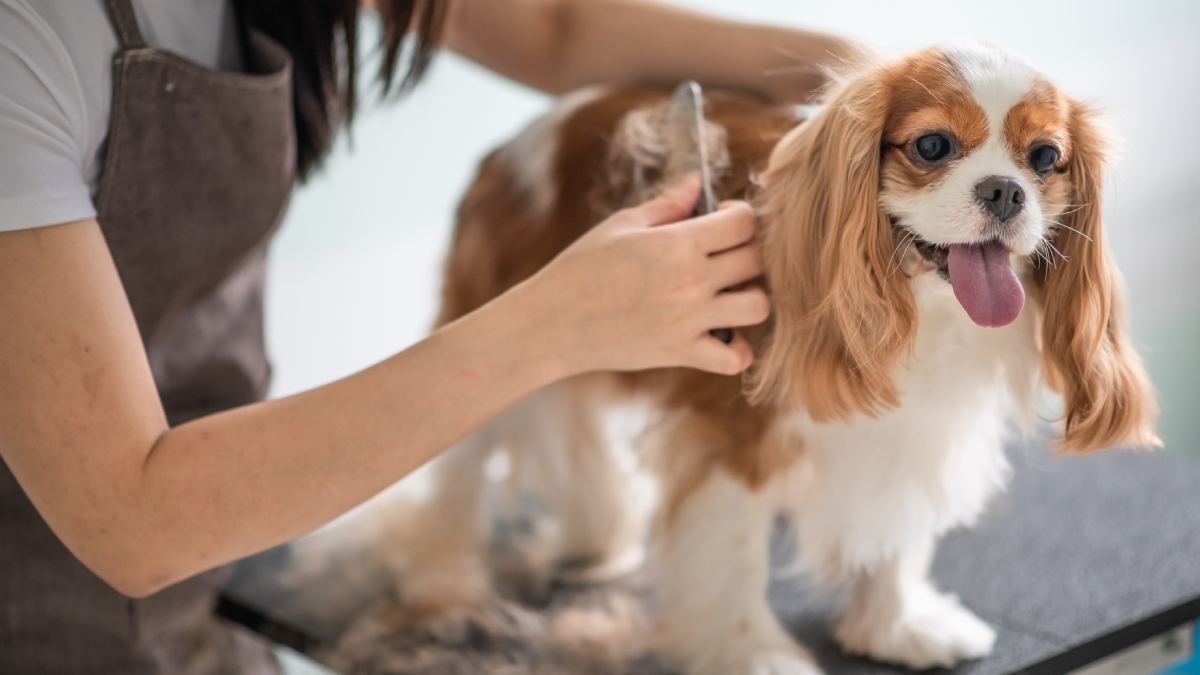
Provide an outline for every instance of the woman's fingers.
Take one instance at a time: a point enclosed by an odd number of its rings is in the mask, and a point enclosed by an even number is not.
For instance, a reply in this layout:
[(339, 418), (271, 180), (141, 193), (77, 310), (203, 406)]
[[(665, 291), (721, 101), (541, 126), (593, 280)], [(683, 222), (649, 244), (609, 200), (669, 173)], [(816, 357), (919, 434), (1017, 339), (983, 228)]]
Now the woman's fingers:
[(697, 339), (692, 354), (691, 362), (685, 365), (702, 370), (719, 374), (732, 375), (742, 372), (753, 363), (753, 355), (751, 347), (744, 337), (735, 334), (734, 340), (727, 345), (710, 336), (705, 335)]
[[(745, 337), (734, 331), (732, 340), (728, 345), (706, 331), (695, 344), (691, 367), (720, 374), (733, 375), (746, 369), (753, 362), (753, 350)], [(756, 325), (767, 319), (770, 313), (770, 305), (766, 294), (761, 288), (751, 288), (740, 291), (721, 293), (711, 301), (712, 310), (709, 314), (708, 323), (713, 324), (712, 328)]]
[(761, 247), (753, 242), (734, 249), (710, 256), (710, 271), (709, 278), (715, 289), (722, 289), (736, 286), (759, 277), (763, 272), (763, 263)]
[(734, 327), (756, 325), (766, 320), (770, 314), (770, 303), (766, 294), (761, 288), (749, 288), (744, 290), (720, 293), (712, 301), (712, 310), (708, 323), (713, 324), (707, 328)]
[(691, 216), (699, 197), (700, 183), (698, 175), (690, 174), (678, 183), (669, 188), (661, 195), (642, 204), (628, 210), (629, 221), (637, 226), (646, 227), (676, 223)]
[(751, 240), (756, 235), (756, 226), (754, 212), (746, 202), (726, 202), (715, 212), (693, 219), (683, 225), (689, 228), (704, 252), (709, 253), (716, 253), (739, 246)]

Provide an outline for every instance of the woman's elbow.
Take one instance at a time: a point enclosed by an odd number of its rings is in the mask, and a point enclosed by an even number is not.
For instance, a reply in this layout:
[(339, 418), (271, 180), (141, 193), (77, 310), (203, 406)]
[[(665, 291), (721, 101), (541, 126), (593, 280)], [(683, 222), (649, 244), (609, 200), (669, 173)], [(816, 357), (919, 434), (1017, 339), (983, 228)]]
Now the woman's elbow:
[(131, 534), (119, 535), (114, 534), (95, 538), (76, 553), (76, 558), (97, 577), (119, 593), (130, 598), (139, 599), (149, 596), (183, 579), (186, 575), (176, 571), (177, 566), (147, 543), (143, 538)]
[(116, 572), (102, 573), (98, 570), (93, 570), (101, 579), (117, 592), (124, 596), (134, 599), (142, 599), (155, 594), (175, 582), (171, 576), (167, 575), (146, 573), (145, 571), (135, 571), (124, 570)]

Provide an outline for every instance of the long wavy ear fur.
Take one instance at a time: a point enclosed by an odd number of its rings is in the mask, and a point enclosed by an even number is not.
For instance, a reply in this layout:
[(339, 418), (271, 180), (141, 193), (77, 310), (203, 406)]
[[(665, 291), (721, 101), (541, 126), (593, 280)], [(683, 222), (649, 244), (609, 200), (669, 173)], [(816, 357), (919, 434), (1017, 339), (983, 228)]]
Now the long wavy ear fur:
[(1126, 336), (1122, 279), (1110, 253), (1101, 224), (1102, 171), (1106, 141), (1092, 109), (1072, 100), (1070, 112), (1071, 149), (1067, 169), (1072, 188), (1073, 211), (1064, 217), (1064, 226), (1055, 235), (1054, 243), (1067, 260), (1042, 268), (1038, 279), (1043, 297), (1042, 342), (1047, 382), (1062, 395), (1064, 403), (1063, 434), (1059, 444), (1066, 450), (1086, 452), (1116, 445), (1147, 447), (1162, 445), (1155, 432), (1158, 410), (1154, 393), (1142, 364)]
[(889, 99), (884, 70), (878, 69), (842, 84), (819, 114), (794, 130), (775, 147), (764, 175), (759, 212), (762, 219), (767, 276), (776, 304), (771, 336), (750, 381), (749, 395), (754, 402), (804, 406), (816, 420), (843, 418), (857, 412), (871, 414), (898, 404), (900, 398), (891, 374), (898, 357), (911, 346), (916, 324), (914, 301), (906, 276), (889, 264), (894, 246), (892, 228), (879, 203), (881, 143)]

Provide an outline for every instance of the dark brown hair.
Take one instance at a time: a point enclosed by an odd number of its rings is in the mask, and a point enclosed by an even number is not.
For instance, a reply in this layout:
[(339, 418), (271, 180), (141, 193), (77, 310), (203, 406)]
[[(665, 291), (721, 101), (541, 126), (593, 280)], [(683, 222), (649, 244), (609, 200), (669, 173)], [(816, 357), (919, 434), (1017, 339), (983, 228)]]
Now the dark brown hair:
[[(278, 42), (290, 53), (293, 61), (294, 116), (297, 139), (297, 173), (301, 179), (310, 175), (328, 151), (339, 128), (350, 125), (356, 110), (358, 23), (361, 0), (233, 0), (244, 45), (249, 28), (257, 30)], [(447, 0), (377, 0), (375, 4), (381, 21), (380, 46), (382, 54), (378, 76), (383, 94), (402, 94), (410, 91), (426, 72), (439, 39), (445, 17)], [(403, 74), (396, 77), (402, 57), (406, 64)]]

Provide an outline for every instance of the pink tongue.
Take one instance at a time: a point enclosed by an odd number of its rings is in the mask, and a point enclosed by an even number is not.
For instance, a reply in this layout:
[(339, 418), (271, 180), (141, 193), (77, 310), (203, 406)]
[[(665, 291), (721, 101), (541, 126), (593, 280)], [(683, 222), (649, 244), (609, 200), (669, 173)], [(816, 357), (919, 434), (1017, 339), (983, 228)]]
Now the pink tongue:
[(1011, 265), (1008, 251), (998, 241), (975, 245), (950, 245), (948, 263), (950, 280), (955, 296), (972, 320), (980, 326), (997, 327), (1008, 325), (1017, 318), (1024, 304), (1024, 291)]

